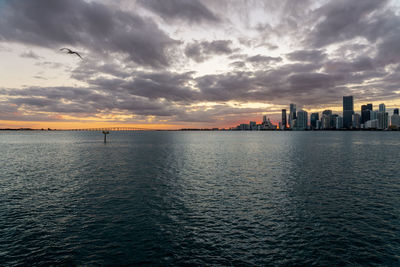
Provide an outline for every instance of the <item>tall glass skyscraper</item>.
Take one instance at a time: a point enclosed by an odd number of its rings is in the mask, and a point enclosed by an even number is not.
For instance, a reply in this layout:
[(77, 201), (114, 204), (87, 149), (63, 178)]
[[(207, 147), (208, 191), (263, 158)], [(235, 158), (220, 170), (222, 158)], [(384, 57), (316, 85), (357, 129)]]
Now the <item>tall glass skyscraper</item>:
[(319, 113), (312, 113), (310, 117), (310, 123), (311, 129), (316, 129), (317, 127), (317, 122), (319, 119)]
[(368, 104), (366, 105), (362, 105), (361, 108), (361, 123), (363, 124), (370, 120), (371, 118), (371, 111), (373, 111), (373, 106), (372, 104)]
[(349, 129), (347, 128), (351, 128), (352, 124), (352, 117), (354, 113), (353, 96), (343, 96), (343, 127)]
[(296, 121), (296, 104), (291, 103), (290, 106), (289, 123), (290, 128), (294, 128), (295, 126), (293, 122), (295, 119)]
[(308, 113), (305, 111), (301, 110), (297, 113), (296, 124), (297, 122), (296, 129), (304, 130), (308, 128)]
[(286, 109), (282, 109), (282, 124), (281, 122), (282, 129), (286, 129), (287, 127), (287, 122)]
[(380, 104), (379, 105), (379, 112), (386, 112), (386, 108), (384, 103)]

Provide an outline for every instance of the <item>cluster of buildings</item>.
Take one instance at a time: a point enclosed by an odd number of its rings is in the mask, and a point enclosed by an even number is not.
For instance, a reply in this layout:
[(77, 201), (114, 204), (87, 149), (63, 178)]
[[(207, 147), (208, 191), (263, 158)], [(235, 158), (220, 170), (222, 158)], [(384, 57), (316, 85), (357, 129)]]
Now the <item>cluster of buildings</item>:
[(393, 114), (389, 116), (389, 114), (386, 110), (385, 104), (380, 104), (378, 110), (373, 110), (373, 104), (362, 105), (360, 114), (354, 112), (353, 96), (343, 96), (343, 109), (342, 116), (338, 114), (334, 114), (332, 110), (325, 110), (321, 113), (312, 113), (308, 117), (308, 112), (303, 110), (296, 111), (296, 104), (290, 104), (289, 115), (286, 109), (282, 109), (282, 116), (278, 126), (274, 125), (266, 116), (263, 117), (263, 121), (260, 125), (252, 121), (248, 124), (241, 124), (236, 127), (232, 128), (232, 130), (275, 130), (278, 128), (282, 130), (359, 130), (363, 129), (384, 130), (391, 129), (396, 130), (400, 129), (400, 122), (399, 109), (397, 108), (393, 110)]
[(263, 122), (260, 124), (255, 123), (257, 122), (251, 121), (250, 120), (249, 124), (241, 124), (231, 129), (234, 130), (276, 130), (277, 128), (277, 126), (271, 123), (270, 119), (268, 118), (264, 115), (263, 118)]

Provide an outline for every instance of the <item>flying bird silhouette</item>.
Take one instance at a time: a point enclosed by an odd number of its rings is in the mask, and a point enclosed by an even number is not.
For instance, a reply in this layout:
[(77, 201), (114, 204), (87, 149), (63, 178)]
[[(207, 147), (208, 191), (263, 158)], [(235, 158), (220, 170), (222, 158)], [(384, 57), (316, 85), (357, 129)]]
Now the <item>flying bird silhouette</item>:
[(65, 51), (69, 54), (75, 54), (82, 59), (83, 59), (79, 53), (75, 51), (70, 50), (72, 49), (66, 48), (61, 48), (60, 51)]

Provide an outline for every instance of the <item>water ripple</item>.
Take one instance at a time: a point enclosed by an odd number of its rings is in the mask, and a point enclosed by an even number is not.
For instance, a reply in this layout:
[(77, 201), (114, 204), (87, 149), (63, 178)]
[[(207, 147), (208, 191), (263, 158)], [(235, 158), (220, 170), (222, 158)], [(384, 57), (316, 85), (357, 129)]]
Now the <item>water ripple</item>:
[(104, 146), (101, 134), (82, 132), (2, 132), (0, 136), (0, 148), (2, 156), (0, 182), (0, 265), (15, 266), (24, 265), (265, 265), (325, 266), (329, 265), (373, 265), (400, 266), (400, 182), (398, 178), (399, 133), (367, 132), (113, 132), (108, 137), (108, 143)]

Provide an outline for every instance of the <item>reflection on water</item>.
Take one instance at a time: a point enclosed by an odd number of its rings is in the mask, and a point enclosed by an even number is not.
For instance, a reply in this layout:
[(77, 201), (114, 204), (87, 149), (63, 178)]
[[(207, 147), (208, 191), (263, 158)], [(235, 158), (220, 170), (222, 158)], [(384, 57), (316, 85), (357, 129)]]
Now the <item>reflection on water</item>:
[(87, 265), (136, 264), (269, 265), (322, 265), (369, 264), (398, 265), (400, 252), (400, 183), (398, 177), (398, 155), (400, 140), (397, 132), (112, 132), (107, 138), (107, 144), (103, 144), (103, 134), (94, 132), (0, 132), (1, 169), (0, 190), (0, 265), (41, 264), (82, 264)]

